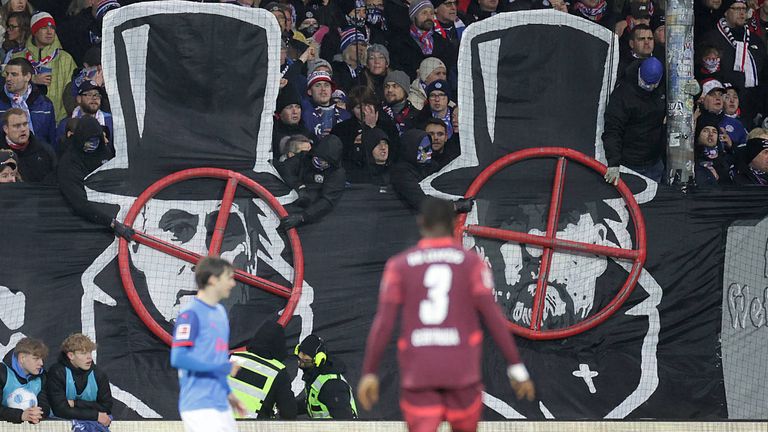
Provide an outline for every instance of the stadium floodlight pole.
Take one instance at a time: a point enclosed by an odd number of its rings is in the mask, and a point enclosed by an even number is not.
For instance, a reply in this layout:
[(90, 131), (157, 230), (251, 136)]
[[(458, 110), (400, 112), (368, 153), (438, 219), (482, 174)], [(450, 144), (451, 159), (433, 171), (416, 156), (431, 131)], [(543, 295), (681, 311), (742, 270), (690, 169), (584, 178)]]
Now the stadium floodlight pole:
[(694, 79), (694, 67), (693, 58), (694, 42), (693, 37), (694, 5), (693, 0), (667, 0), (665, 33), (666, 31), (667, 111), (666, 123), (667, 131), (667, 180), (669, 184), (685, 186), (694, 179), (694, 142), (693, 123), (694, 101), (692, 96), (698, 93), (698, 85)]

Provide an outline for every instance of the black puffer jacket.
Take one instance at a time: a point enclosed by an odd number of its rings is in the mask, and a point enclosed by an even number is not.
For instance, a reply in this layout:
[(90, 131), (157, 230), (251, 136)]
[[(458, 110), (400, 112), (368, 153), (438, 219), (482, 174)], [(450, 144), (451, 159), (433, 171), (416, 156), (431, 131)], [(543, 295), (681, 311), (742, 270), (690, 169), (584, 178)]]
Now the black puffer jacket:
[(615, 167), (621, 165), (642, 166), (654, 163), (661, 157), (665, 147), (665, 128), (663, 123), (666, 112), (664, 81), (663, 77), (660, 86), (650, 92), (642, 89), (638, 86), (638, 73), (640, 62), (627, 69), (627, 75), (612, 92), (609, 103), (604, 116), (604, 130), (602, 138), (609, 167)]
[[(344, 169), (341, 165), (342, 149), (342, 144), (338, 137), (329, 134), (317, 143), (309, 153), (303, 153), (288, 159), (282, 163), (275, 164), (276, 168), (287, 185), (295, 189), (299, 194), (299, 199), (289, 208), (289, 212), (301, 212), (304, 218), (304, 222), (309, 223), (316, 221), (331, 211), (342, 197), (344, 191), (346, 174)], [(313, 163), (314, 156), (329, 162), (330, 167), (324, 170), (317, 169)]]
[(419, 184), (423, 179), (439, 170), (439, 166), (431, 161), (424, 163), (418, 163), (417, 158), (419, 145), (425, 137), (429, 138), (428, 134), (422, 130), (412, 129), (404, 133), (401, 137), (401, 149), (400, 158), (398, 162), (393, 165), (391, 172), (391, 182), (394, 190), (406, 204), (416, 209), (420, 208), (421, 203), (426, 197)]

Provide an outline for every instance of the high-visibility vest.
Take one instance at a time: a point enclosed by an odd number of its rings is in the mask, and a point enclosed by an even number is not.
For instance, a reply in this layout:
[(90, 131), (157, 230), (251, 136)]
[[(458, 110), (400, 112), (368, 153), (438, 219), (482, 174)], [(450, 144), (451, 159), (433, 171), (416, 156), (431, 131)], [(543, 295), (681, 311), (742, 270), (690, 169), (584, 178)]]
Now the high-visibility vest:
[(332, 373), (320, 375), (314, 380), (310, 386), (307, 398), (307, 411), (310, 418), (319, 419), (330, 419), (331, 415), (328, 407), (319, 400), (319, 395), (322, 388), (327, 381), (339, 379), (345, 382), (349, 388), (350, 396), (350, 403), (354, 416), (357, 417), (357, 410), (355, 401), (352, 393), (352, 389), (341, 374)]
[[(271, 389), (274, 382), (279, 372), (285, 368), (284, 364), (278, 360), (264, 358), (249, 352), (238, 352), (231, 355), (237, 357), (236, 362), (241, 366), (241, 370), (238, 374), (238, 378), (231, 376), (227, 378), (232, 391), (235, 395), (246, 407), (249, 414), (248, 417), (255, 417), (257, 412), (262, 408), (263, 402)], [(251, 373), (242, 373), (243, 370)]]

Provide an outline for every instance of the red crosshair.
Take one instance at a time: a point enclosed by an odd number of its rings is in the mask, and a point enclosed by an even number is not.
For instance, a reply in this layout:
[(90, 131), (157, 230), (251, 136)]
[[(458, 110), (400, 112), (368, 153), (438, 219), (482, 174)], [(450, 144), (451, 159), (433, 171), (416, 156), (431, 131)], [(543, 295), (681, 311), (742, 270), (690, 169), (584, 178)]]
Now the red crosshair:
[[(241, 174), (229, 170), (214, 168), (193, 168), (174, 173), (159, 180), (139, 195), (127, 213), (124, 224), (132, 227), (136, 217), (147, 202), (164, 189), (174, 184), (196, 178), (209, 178), (225, 180), (227, 182), (208, 251), (208, 255), (217, 255), (220, 250), (238, 184), (249, 190), (269, 205), (281, 219), (289, 214), (270, 192), (253, 180)], [(238, 269), (235, 273), (235, 280), (287, 299), (287, 303), (278, 323), (285, 326), (291, 318), (300, 298), (303, 284), (304, 262), (300, 241), (296, 229), (289, 229), (287, 234), (292, 250), (294, 274), (291, 288), (284, 286)], [(120, 237), (118, 259), (121, 278), (130, 303), (146, 326), (158, 337), (170, 346), (173, 338), (164, 328), (155, 321), (142, 302), (134, 285), (130, 267), (129, 243)], [(133, 239), (138, 243), (160, 251), (195, 265), (203, 255), (198, 254), (144, 233), (137, 231)]]
[[(629, 249), (591, 244), (560, 239), (556, 236), (562, 202), (565, 174), (568, 161), (572, 161), (590, 168), (604, 177), (608, 168), (596, 160), (572, 149), (556, 147), (544, 147), (522, 150), (502, 157), (486, 168), (472, 183), (464, 197), (475, 197), (489, 179), (503, 169), (515, 163), (534, 158), (557, 158), (545, 235), (537, 235), (477, 225), (466, 225), (467, 214), (463, 214), (458, 217), (455, 234), (460, 241), (465, 232), (469, 235), (538, 246), (543, 248), (537, 285), (533, 302), (530, 327), (525, 327), (510, 321), (509, 328), (513, 333), (533, 340), (546, 340), (570, 337), (599, 325), (619, 309), (629, 296), (634, 288), (642, 270), (646, 257), (646, 240), (644, 219), (633, 194), (621, 179), (616, 187), (627, 205), (635, 229), (636, 249)], [(559, 250), (605, 256), (619, 259), (632, 260), (632, 265), (627, 279), (614, 298), (603, 308), (584, 320), (567, 327), (555, 329), (542, 329), (543, 314), (547, 284), (554, 252)]]

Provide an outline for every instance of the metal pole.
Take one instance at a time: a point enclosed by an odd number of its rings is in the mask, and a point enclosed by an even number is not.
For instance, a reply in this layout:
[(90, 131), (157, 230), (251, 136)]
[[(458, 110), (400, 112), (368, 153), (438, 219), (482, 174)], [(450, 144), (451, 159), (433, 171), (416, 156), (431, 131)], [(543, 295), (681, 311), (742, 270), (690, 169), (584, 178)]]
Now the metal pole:
[(667, 179), (669, 184), (686, 185), (694, 176), (694, 150), (693, 123), (694, 101), (691, 95), (687, 94), (685, 90), (687, 83), (694, 79), (693, 52), (694, 47), (693, 32), (693, 0), (668, 0), (666, 11), (666, 29), (667, 99)]

